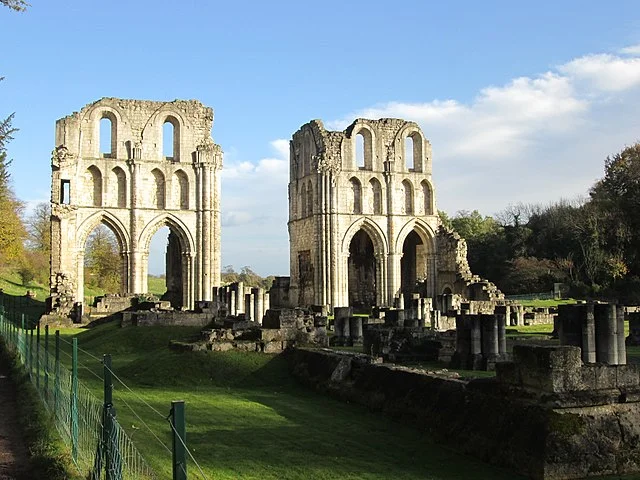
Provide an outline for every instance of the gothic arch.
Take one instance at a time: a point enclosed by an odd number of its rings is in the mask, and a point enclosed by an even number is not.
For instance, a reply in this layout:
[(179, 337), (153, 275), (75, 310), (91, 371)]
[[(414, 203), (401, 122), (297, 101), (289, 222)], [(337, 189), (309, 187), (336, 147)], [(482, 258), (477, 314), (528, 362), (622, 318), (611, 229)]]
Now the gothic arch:
[(168, 213), (164, 213), (159, 215), (147, 223), (140, 234), (138, 243), (143, 248), (145, 252), (149, 250), (150, 243), (153, 236), (162, 226), (167, 226), (178, 235), (184, 253), (189, 254), (193, 254), (195, 250), (195, 244), (193, 238), (191, 237), (189, 228), (177, 217)]
[[(368, 125), (364, 123), (360, 123), (355, 125), (351, 133), (351, 141), (352, 159), (351, 164), (353, 170), (363, 169), (364, 170), (375, 170), (374, 166), (375, 160), (375, 144), (376, 138), (374, 130)], [(358, 135), (363, 136), (363, 166), (359, 168), (356, 156), (357, 148)]]
[(353, 223), (346, 231), (342, 243), (342, 252), (348, 252), (351, 241), (356, 233), (361, 229), (367, 233), (373, 242), (375, 255), (388, 253), (388, 243), (385, 235), (381, 228), (378, 225), (367, 218), (360, 218)]
[(423, 206), (422, 204), (423, 210), (425, 215), (434, 215), (434, 198), (433, 189), (429, 181), (425, 179), (421, 183)]
[(126, 117), (117, 108), (103, 104), (103, 99), (94, 103), (91, 109), (82, 117), (83, 123), (88, 123), (89, 127), (88, 131), (89, 137), (84, 139), (82, 129), (79, 131), (80, 139), (81, 151), (79, 152), (81, 156), (99, 158), (100, 156), (100, 121), (107, 117), (111, 122), (111, 152), (108, 158), (120, 158), (123, 152), (119, 150), (120, 144), (120, 139), (126, 138), (128, 132), (124, 132), (124, 126), (127, 122)]
[(396, 251), (401, 252), (403, 247), (404, 242), (410, 233), (415, 230), (424, 244), (430, 252), (435, 252), (435, 233), (428, 224), (417, 218), (413, 218), (403, 225), (396, 237), (395, 244)]
[[(399, 171), (405, 171), (422, 172), (426, 171), (425, 158), (425, 139), (418, 125), (413, 122), (406, 122), (405, 126), (398, 131), (394, 140), (397, 152), (402, 152), (402, 163), (401, 161)], [(406, 166), (406, 161), (407, 153), (405, 150), (405, 140), (411, 137), (413, 149), (412, 155), (413, 161), (413, 166), (410, 170)]]
[(99, 224), (103, 223), (109, 227), (114, 233), (119, 245), (120, 252), (129, 252), (131, 244), (128, 229), (116, 216), (106, 210), (102, 210), (94, 214), (87, 218), (78, 226), (76, 238), (76, 248), (78, 251), (83, 250), (89, 235)]

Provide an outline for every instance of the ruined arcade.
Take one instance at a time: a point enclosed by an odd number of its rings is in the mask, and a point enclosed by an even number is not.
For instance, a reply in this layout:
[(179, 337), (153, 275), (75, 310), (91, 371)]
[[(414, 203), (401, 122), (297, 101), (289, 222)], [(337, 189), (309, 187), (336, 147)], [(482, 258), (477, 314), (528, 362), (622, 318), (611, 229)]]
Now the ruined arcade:
[[(164, 102), (103, 98), (56, 122), (55, 148), (52, 154), (52, 197), (51, 311), (67, 315), (74, 303), (83, 300), (84, 247), (88, 236), (97, 225), (104, 223), (115, 233), (122, 261), (122, 294), (142, 294), (147, 292), (148, 257), (151, 238), (161, 226), (168, 226), (170, 231), (166, 256), (167, 298), (176, 307), (192, 308), (196, 300), (210, 300), (213, 286), (220, 285), (220, 171), (222, 167), (222, 151), (211, 137), (214, 111), (195, 100)], [(110, 139), (108, 151), (101, 151), (99, 138), (105, 134)], [(172, 143), (172, 154), (166, 157), (162, 147), (165, 140)], [(163, 139), (163, 129), (166, 123), (173, 132), (171, 139)]]
[(343, 131), (328, 131), (318, 119), (304, 125), (294, 134), (291, 142), (289, 196), (290, 278), (289, 296), (291, 303), (300, 306), (319, 305), (350, 306), (365, 312), (375, 305), (403, 307), (408, 299), (423, 299), (422, 308), (433, 309), (432, 299), (444, 294), (456, 294), (473, 300), (490, 300), (502, 296), (493, 284), (471, 274), (466, 260), (466, 244), (455, 233), (442, 229), (436, 206), (433, 182), (431, 145), (416, 123), (399, 119), (386, 118), (378, 120), (357, 119)]

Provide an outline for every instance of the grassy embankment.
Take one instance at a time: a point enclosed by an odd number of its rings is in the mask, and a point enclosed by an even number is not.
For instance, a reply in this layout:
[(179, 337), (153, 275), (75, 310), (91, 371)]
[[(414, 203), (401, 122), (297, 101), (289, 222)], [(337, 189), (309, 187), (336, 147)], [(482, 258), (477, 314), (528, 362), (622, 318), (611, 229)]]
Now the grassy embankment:
[[(188, 444), (207, 476), (218, 479), (409, 479), (515, 479), (514, 474), (495, 469), (433, 443), (419, 431), (373, 414), (357, 406), (336, 401), (299, 386), (292, 381), (282, 357), (248, 353), (176, 352), (166, 348), (170, 339), (186, 340), (199, 334), (196, 328), (134, 328), (122, 329), (113, 324), (106, 324), (86, 331), (62, 331), (67, 342), (76, 333), (81, 350), (99, 357), (104, 353), (112, 353), (115, 374), (137, 393), (133, 394), (116, 382), (115, 399), (120, 421), (150, 464), (164, 477), (170, 477), (170, 455), (124, 404), (129, 404), (166, 445), (170, 445), (169, 428), (166, 420), (143, 404), (140, 397), (163, 415), (168, 414), (171, 400), (186, 400)], [(100, 397), (102, 384), (94, 374), (100, 375), (101, 366), (97, 360), (82, 351), (80, 357), (80, 378)], [(190, 470), (197, 478), (194, 465), (189, 465)]]

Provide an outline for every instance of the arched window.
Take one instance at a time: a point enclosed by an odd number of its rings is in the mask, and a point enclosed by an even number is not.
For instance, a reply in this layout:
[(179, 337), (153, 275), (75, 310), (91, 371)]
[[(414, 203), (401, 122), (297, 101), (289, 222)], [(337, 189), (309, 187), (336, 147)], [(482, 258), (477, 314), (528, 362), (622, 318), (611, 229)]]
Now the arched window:
[(116, 158), (117, 137), (116, 118), (111, 112), (103, 112), (99, 125), (99, 157), (104, 158)]
[(371, 131), (367, 128), (361, 128), (355, 136), (354, 142), (354, 169), (359, 169), (372, 170), (373, 166), (373, 139)]
[(307, 210), (309, 215), (313, 215), (314, 210), (313, 201), (313, 186), (311, 181), (310, 180), (308, 184), (307, 195)]
[(303, 184), (300, 192), (300, 196), (299, 198), (301, 205), (301, 218), (303, 218), (307, 216), (307, 191), (306, 184)]
[(163, 173), (159, 169), (155, 169), (152, 171), (153, 181), (153, 185), (151, 190), (152, 194), (151, 201), (151, 207), (159, 209), (165, 209), (165, 178)]
[(424, 215), (433, 215), (433, 196), (431, 187), (427, 181), (423, 180), (421, 183), (422, 187), (424, 206)]
[(122, 168), (115, 167), (112, 171), (110, 182), (111, 184), (109, 188), (112, 198), (111, 204), (120, 208), (125, 208), (127, 201), (126, 175)]
[(183, 170), (179, 170), (175, 172), (173, 180), (173, 199), (174, 205), (178, 208), (182, 210), (189, 210), (189, 183), (187, 174)]
[(370, 185), (372, 204), (372, 211), (374, 215), (382, 215), (382, 190), (380, 182), (375, 178), (370, 179)]
[(423, 172), (423, 152), (422, 148), (423, 140), (419, 132), (414, 131), (405, 138), (405, 160), (406, 168), (408, 171)]
[(360, 132), (356, 136), (356, 168), (364, 168), (365, 164), (364, 159), (364, 152), (365, 144), (364, 137)]
[(179, 162), (180, 129), (180, 125), (176, 117), (168, 116), (163, 123), (162, 138), (162, 146), (163, 152), (162, 156), (168, 161)]
[(404, 195), (404, 213), (408, 215), (413, 215), (414, 211), (413, 189), (411, 184), (408, 180), (404, 180), (402, 183)]
[(362, 193), (361, 184), (359, 180), (355, 177), (350, 180), (353, 200), (353, 204), (352, 213), (357, 214), (362, 214)]
[(405, 137), (405, 166), (408, 171), (414, 171), (414, 139), (410, 136)]
[(100, 207), (102, 206), (102, 175), (100, 171), (96, 166), (92, 165), (87, 170), (85, 174), (85, 190), (87, 198), (87, 203), (89, 206)]

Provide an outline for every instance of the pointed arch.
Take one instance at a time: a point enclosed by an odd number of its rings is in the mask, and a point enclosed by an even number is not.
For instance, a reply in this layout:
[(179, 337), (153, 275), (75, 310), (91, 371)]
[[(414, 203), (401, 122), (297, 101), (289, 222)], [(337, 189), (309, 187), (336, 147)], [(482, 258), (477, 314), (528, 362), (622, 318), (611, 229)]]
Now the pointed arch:
[(404, 179), (402, 183), (403, 196), (404, 202), (404, 206), (403, 213), (407, 215), (414, 215), (414, 198), (413, 185), (408, 179)]
[(151, 240), (153, 236), (162, 226), (166, 226), (178, 236), (183, 253), (187, 254), (191, 254), (195, 252), (195, 244), (194, 240), (191, 236), (189, 228), (185, 225), (181, 219), (169, 213), (164, 213), (159, 215), (147, 223), (139, 236), (139, 245), (146, 251), (148, 251)]
[(159, 209), (165, 209), (165, 177), (161, 170), (156, 168), (151, 171), (152, 177), (151, 181), (153, 182), (150, 189), (151, 195), (151, 207)]
[(87, 196), (86, 201), (86, 205), (94, 207), (102, 207), (102, 174), (99, 168), (95, 165), (91, 165), (86, 170), (84, 178), (84, 190)]
[(125, 171), (121, 167), (116, 167), (111, 170), (109, 181), (109, 187), (110, 205), (120, 208), (126, 208), (127, 202), (127, 180)]
[(354, 130), (351, 136), (353, 157), (352, 162), (352, 170), (373, 170), (375, 157), (374, 152), (375, 135), (372, 129), (367, 124), (359, 124)]
[(178, 170), (173, 174), (172, 185), (173, 189), (172, 196), (172, 204), (178, 209), (185, 210), (189, 210), (189, 182), (188, 175), (182, 170)]
[(374, 246), (374, 251), (376, 255), (381, 254), (387, 254), (389, 251), (387, 239), (385, 234), (378, 224), (366, 218), (361, 218), (352, 223), (346, 231), (342, 241), (342, 252), (348, 252), (350, 243), (356, 233), (362, 229), (370, 236)]
[(434, 200), (432, 187), (426, 179), (421, 182), (423, 201), (423, 210), (425, 215), (434, 215), (433, 199)]
[(371, 207), (370, 211), (375, 215), (381, 215), (383, 212), (383, 196), (381, 183), (378, 179), (374, 177), (369, 181), (370, 191)]
[(176, 116), (171, 114), (165, 116), (162, 126), (162, 142), (163, 156), (166, 161), (179, 162), (180, 160), (180, 147), (181, 129), (180, 122)]
[(127, 227), (114, 215), (106, 210), (102, 210), (88, 217), (78, 226), (76, 238), (76, 247), (79, 251), (83, 249), (89, 235), (99, 224), (103, 223), (109, 227), (114, 233), (118, 242), (121, 252), (128, 252), (131, 245)]
[(353, 177), (349, 180), (350, 184), (351, 194), (352, 199), (351, 206), (351, 213), (356, 214), (362, 214), (362, 188), (359, 178)]
[(396, 237), (396, 241), (395, 245), (396, 251), (400, 252), (408, 235), (415, 230), (430, 253), (435, 253), (435, 233), (429, 225), (418, 218), (413, 218), (403, 225)]

